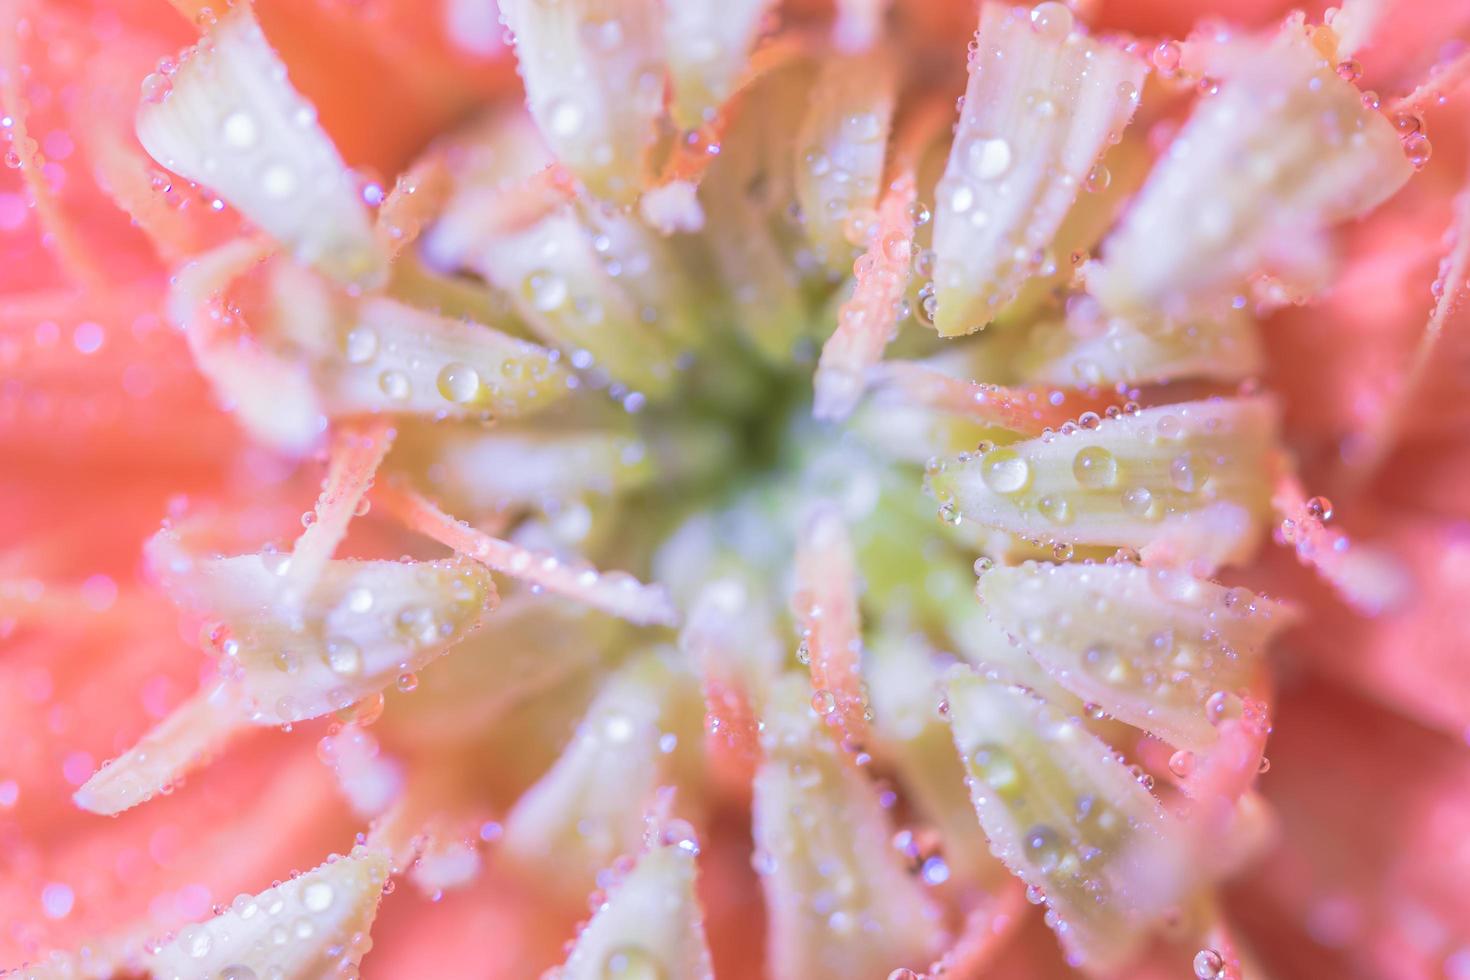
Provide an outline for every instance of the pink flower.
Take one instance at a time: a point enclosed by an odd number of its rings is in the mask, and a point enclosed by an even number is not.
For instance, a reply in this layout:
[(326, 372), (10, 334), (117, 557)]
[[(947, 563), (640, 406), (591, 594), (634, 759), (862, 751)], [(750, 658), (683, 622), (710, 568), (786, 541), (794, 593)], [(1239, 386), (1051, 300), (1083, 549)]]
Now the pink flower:
[(1470, 149), (1463, 120), (1470, 4), (1358, 0), (1310, 17), (1277, 4), (1086, 0), (1021, 7), (914, 0), (543, 0), (228, 4), (0, 3), (0, 255), (0, 732), (0, 959), (22, 977), (290, 978), (347, 977), (1044, 977), (1470, 976), (1467, 632), (1458, 606), (1470, 585), (1464, 422)]

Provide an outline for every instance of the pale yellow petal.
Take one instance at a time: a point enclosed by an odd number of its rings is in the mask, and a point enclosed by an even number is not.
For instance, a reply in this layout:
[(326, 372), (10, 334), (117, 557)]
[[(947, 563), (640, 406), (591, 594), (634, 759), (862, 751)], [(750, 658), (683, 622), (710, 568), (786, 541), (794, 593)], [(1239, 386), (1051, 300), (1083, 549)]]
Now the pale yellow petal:
[(1088, 422), (1070, 431), (997, 447), (981, 454), (940, 461), (928, 476), (932, 494), (954, 515), (1066, 550), (1073, 545), (1130, 547), (1170, 562), (1199, 561), (1207, 567), (1247, 559), (1257, 544), (1268, 513), (1268, 456), (1275, 429), (1275, 408), (1266, 398), (1235, 398), (1166, 405)]
[(1083, 724), (1021, 689), (989, 681), (961, 666), (948, 676), (948, 698), (955, 743), (967, 771), (973, 803), (994, 851), (1018, 877), (1045, 896), (1048, 924), (1056, 931), (1071, 964), (1104, 973), (1121, 965), (1143, 943), (1148, 930), (1179, 897), (1178, 880), (1163, 872), (1178, 835), (1172, 819), (1106, 744), (1086, 731)]
[(1018, 566), (993, 568), (980, 575), (977, 591), (992, 622), (1040, 663), (1066, 689), (1109, 714), (1184, 749), (1202, 751), (1215, 742), (1224, 704), (1258, 683), (1266, 644), (1292, 620), (1284, 607), (1245, 589), (1232, 589), (1168, 568), (1149, 569), (1127, 562), (1092, 565), (1027, 563)]

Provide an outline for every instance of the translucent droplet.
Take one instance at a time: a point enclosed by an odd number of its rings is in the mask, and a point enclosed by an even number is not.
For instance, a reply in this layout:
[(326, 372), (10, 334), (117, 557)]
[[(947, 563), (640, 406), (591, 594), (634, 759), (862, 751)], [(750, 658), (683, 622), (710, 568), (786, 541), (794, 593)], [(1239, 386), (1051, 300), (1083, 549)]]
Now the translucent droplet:
[(568, 296), (568, 288), (565, 281), (555, 273), (543, 270), (530, 273), (523, 284), (525, 294), (537, 311), (548, 312), (559, 308), (566, 303)]
[(243, 149), (251, 146), (256, 142), (258, 135), (256, 123), (250, 115), (240, 110), (229, 114), (222, 123), (221, 134), (226, 145), (236, 148)]
[(1016, 450), (1003, 446), (988, 453), (981, 462), (981, 474), (984, 482), (994, 493), (1013, 494), (1023, 490), (1029, 485), (1031, 478), (1031, 466)]
[(970, 143), (967, 152), (969, 170), (976, 177), (983, 180), (992, 180), (1004, 175), (1010, 168), (1012, 161), (1012, 151), (1008, 142), (1002, 138), (982, 138)]
[(656, 958), (644, 948), (632, 945), (618, 947), (609, 952), (602, 964), (601, 980), (664, 980), (665, 972)]
[(1092, 193), (1100, 193), (1108, 188), (1111, 182), (1111, 172), (1107, 167), (1100, 163), (1092, 167), (1085, 179), (1084, 185), (1086, 190)]
[(1149, 515), (1153, 505), (1153, 495), (1146, 487), (1139, 487), (1130, 488), (1121, 497), (1122, 508), (1127, 514), (1137, 517), (1145, 517)]
[(1089, 489), (1105, 489), (1114, 485), (1117, 478), (1117, 463), (1112, 453), (1101, 447), (1094, 446), (1079, 450), (1074, 458), (1073, 467), (1074, 477), (1080, 486)]
[(1030, 18), (1033, 29), (1041, 36), (1057, 41), (1065, 39), (1072, 29), (1074, 19), (1071, 11), (1064, 3), (1048, 1), (1039, 4), (1030, 11)]
[(350, 364), (367, 364), (376, 357), (379, 347), (378, 333), (371, 327), (364, 325), (357, 325), (346, 334), (344, 346), (346, 358)]
[(389, 370), (381, 373), (379, 377), (379, 388), (388, 397), (396, 401), (402, 401), (408, 399), (411, 394), (411, 382), (406, 374), (397, 370)]
[(1063, 855), (1062, 844), (1055, 831), (1046, 825), (1036, 825), (1026, 832), (1024, 839), (1024, 845), (1026, 856), (1042, 873), (1047, 874), (1055, 870), (1060, 863)]
[(333, 886), (325, 881), (317, 881), (309, 884), (302, 890), (302, 901), (305, 908), (313, 912), (322, 912), (330, 907), (334, 898)]
[(438, 391), (445, 399), (456, 404), (464, 404), (475, 400), (481, 392), (481, 380), (477, 371), (472, 367), (461, 362), (451, 362), (440, 371), (437, 380)]
[(1022, 775), (1012, 756), (1000, 745), (982, 745), (971, 754), (971, 761), (976, 772), (992, 790), (1004, 797), (1013, 799), (1019, 795), (1022, 788)]
[(1193, 971), (1198, 980), (1216, 980), (1224, 973), (1225, 965), (1223, 958), (1216, 950), (1209, 948), (1199, 950), (1193, 960)]
[(585, 113), (581, 106), (571, 99), (553, 99), (547, 106), (545, 114), (548, 127), (553, 136), (565, 138), (574, 136), (582, 129)]
[(328, 640), (326, 644), (328, 663), (333, 672), (343, 676), (355, 676), (361, 672), (363, 659), (360, 649), (356, 643), (347, 638), (334, 638)]

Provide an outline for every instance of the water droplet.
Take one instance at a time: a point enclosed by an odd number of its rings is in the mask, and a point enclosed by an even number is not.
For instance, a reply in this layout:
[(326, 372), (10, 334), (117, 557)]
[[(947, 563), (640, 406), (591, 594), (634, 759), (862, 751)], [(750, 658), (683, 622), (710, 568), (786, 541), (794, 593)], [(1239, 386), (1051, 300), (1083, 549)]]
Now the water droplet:
[(447, 400), (456, 404), (464, 404), (475, 400), (481, 392), (481, 380), (477, 371), (472, 367), (461, 362), (451, 362), (440, 371), (437, 380), (437, 386), (440, 394)]
[(1168, 767), (1175, 776), (1181, 779), (1187, 778), (1194, 772), (1196, 759), (1194, 753), (1188, 750), (1180, 750), (1173, 753), (1168, 761)]
[(1045, 825), (1036, 825), (1026, 832), (1024, 839), (1025, 856), (1044, 874), (1048, 874), (1055, 870), (1060, 863), (1063, 853), (1062, 844), (1055, 831)]
[(1128, 489), (1122, 496), (1121, 501), (1123, 511), (1133, 517), (1148, 517), (1153, 507), (1153, 495), (1147, 488), (1140, 486)]
[(1107, 167), (1100, 163), (1092, 167), (1085, 179), (1084, 185), (1086, 190), (1092, 193), (1101, 193), (1109, 187), (1111, 182), (1111, 172)]
[(294, 172), (284, 165), (277, 163), (267, 167), (262, 174), (261, 179), (262, 189), (267, 196), (278, 200), (290, 197), (296, 190), (298, 186), (298, 181)]
[(1021, 772), (1011, 755), (1000, 745), (981, 745), (971, 755), (971, 761), (976, 772), (992, 790), (1006, 798), (1013, 799), (1020, 794), (1023, 782)]
[(411, 394), (411, 382), (406, 374), (397, 370), (389, 370), (381, 373), (378, 380), (380, 389), (387, 397), (396, 401), (402, 401), (408, 399)]
[(313, 912), (322, 912), (330, 907), (334, 898), (333, 886), (325, 881), (317, 881), (309, 884), (302, 890), (302, 902), (306, 909)]
[(1155, 68), (1166, 75), (1174, 73), (1179, 68), (1182, 52), (1180, 45), (1176, 41), (1166, 40), (1156, 46), (1152, 54), (1152, 60)]
[(543, 269), (529, 273), (523, 285), (523, 291), (535, 309), (541, 312), (549, 312), (557, 309), (564, 305), (568, 298), (568, 288), (565, 280), (555, 273)]
[(366, 325), (357, 325), (346, 334), (344, 346), (346, 358), (351, 364), (361, 364), (369, 362), (376, 356), (379, 348), (379, 339), (376, 330)]
[(1005, 174), (1010, 168), (1012, 161), (1012, 151), (1008, 142), (1002, 138), (982, 138), (976, 140), (969, 145), (967, 152), (969, 169), (974, 176), (983, 180), (993, 180)]
[(650, 952), (640, 946), (628, 945), (618, 947), (608, 953), (602, 964), (601, 980), (663, 980), (665, 973), (658, 961)]
[(1103, 447), (1093, 446), (1079, 450), (1073, 460), (1073, 475), (1080, 486), (1089, 489), (1105, 489), (1114, 485), (1117, 478), (1117, 463), (1112, 453)]
[(332, 671), (342, 676), (354, 676), (361, 672), (363, 660), (360, 648), (352, 640), (345, 638), (330, 638), (326, 642), (328, 664)]
[(981, 473), (984, 483), (994, 492), (1005, 494), (1013, 494), (1022, 491), (1029, 485), (1031, 478), (1031, 466), (1016, 450), (1007, 447), (1003, 447), (991, 451), (981, 460)]
[(1198, 980), (1216, 980), (1223, 975), (1225, 967), (1224, 959), (1218, 952), (1210, 948), (1206, 948), (1198, 951), (1193, 960), (1193, 971)]
[(576, 136), (583, 126), (585, 112), (578, 103), (570, 99), (558, 98), (548, 103), (545, 112), (548, 128), (553, 136), (564, 138)]
[(226, 116), (222, 124), (221, 134), (226, 145), (243, 150), (255, 144), (258, 136), (256, 123), (250, 115), (241, 111), (235, 111)]
[(1323, 522), (1329, 521), (1332, 517), (1334, 512), (1331, 500), (1323, 496), (1314, 496), (1306, 502), (1306, 510), (1309, 515)]
[(1403, 139), (1403, 147), (1406, 157), (1411, 165), (1416, 169), (1422, 169), (1430, 160), (1432, 149), (1429, 139), (1421, 132), (1414, 132)]
[(1071, 10), (1064, 3), (1048, 1), (1039, 4), (1030, 11), (1030, 18), (1033, 30), (1038, 34), (1051, 40), (1058, 41), (1065, 39), (1072, 29), (1074, 20)]

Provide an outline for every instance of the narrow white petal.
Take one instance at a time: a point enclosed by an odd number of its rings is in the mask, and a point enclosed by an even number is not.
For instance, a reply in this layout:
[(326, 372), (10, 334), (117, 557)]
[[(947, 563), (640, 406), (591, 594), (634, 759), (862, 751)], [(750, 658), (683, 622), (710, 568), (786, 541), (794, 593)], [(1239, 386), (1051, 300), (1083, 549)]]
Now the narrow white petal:
[(172, 79), (171, 91), (156, 101), (145, 101), (137, 114), (137, 137), (159, 164), (213, 189), (303, 261), (344, 282), (371, 286), (383, 280), (386, 264), (366, 208), (341, 157), (316, 120), (315, 110), (290, 86), (284, 66), (264, 36), (248, 4), (240, 4), (221, 15), (202, 41), (186, 55)]
[(390, 869), (387, 856), (361, 847), (346, 857), (335, 857), (317, 868), (256, 895), (238, 897), (226, 912), (206, 922), (181, 928), (175, 939), (148, 957), (148, 967), (155, 980), (196, 980), (219, 977), (234, 979), (276, 977), (282, 980), (328, 980), (358, 976), (358, 964), (371, 946), (369, 934)]

